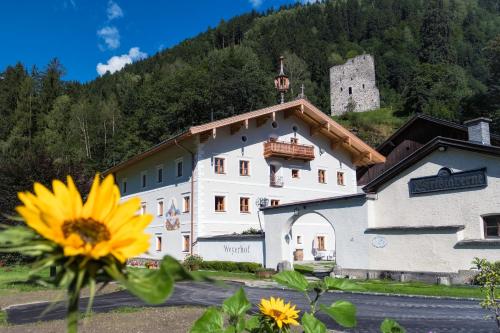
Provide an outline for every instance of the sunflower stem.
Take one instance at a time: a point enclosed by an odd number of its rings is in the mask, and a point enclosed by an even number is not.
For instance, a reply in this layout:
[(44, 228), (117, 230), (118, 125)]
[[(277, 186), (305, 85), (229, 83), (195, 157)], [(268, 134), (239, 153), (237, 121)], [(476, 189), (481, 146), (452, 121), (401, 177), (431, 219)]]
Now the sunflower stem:
[(67, 333), (77, 333), (78, 329), (79, 307), (79, 291), (74, 290), (70, 287), (69, 295), (69, 299), (67, 313)]

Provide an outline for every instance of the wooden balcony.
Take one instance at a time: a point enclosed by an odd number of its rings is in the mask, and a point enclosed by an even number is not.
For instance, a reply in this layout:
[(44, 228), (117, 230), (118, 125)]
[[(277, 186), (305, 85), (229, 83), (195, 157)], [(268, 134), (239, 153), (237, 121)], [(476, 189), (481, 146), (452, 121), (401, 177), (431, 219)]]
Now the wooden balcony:
[(294, 144), (290, 143), (270, 140), (264, 143), (264, 158), (275, 157), (287, 159), (295, 159), (299, 160), (308, 161), (315, 159), (314, 152), (314, 147), (309, 145)]

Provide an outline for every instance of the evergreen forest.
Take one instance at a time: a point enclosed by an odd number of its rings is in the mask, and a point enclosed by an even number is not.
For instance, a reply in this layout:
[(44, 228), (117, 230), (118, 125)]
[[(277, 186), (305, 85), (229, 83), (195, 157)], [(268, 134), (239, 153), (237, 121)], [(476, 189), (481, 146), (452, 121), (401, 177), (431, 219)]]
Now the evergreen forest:
[(308, 4), (300, 3), (265, 12), (251, 12), (220, 23), (215, 27), (150, 57), (127, 66), (119, 72), (104, 75), (86, 83), (65, 81), (65, 67), (56, 57), (43, 68), (26, 68), (21, 62), (0, 69), (0, 213), (11, 214), (17, 202), (16, 191), (29, 189), (35, 180), (48, 184), (51, 179), (72, 175), (80, 186), (85, 187), (92, 175), (126, 159), (194, 125), (246, 112), (277, 103), (278, 97), (273, 85), (280, 56), (284, 54), (291, 87), (285, 99), (294, 99), (300, 92), (300, 86), (304, 84), (306, 97), (326, 113), (330, 113), (329, 68), (357, 55), (369, 53), (375, 56), (377, 82), (381, 95), (382, 109), (366, 115), (346, 115), (337, 120), (359, 131), (361, 137), (373, 145), (378, 144), (406, 118), (417, 113), (424, 113), (458, 122), (479, 116), (492, 117), (494, 131), (500, 132), (500, 0), (329, 0)]

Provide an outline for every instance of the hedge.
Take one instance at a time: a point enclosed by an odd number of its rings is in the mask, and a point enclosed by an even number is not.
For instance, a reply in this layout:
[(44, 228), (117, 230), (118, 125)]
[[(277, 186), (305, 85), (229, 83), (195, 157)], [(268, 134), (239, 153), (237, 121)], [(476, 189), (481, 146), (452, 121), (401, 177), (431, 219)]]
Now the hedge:
[(262, 265), (257, 263), (249, 262), (242, 262), (220, 261), (204, 261), (200, 264), (199, 269), (206, 270), (218, 271), (239, 272), (245, 272), (254, 273), (259, 270), (262, 269)]

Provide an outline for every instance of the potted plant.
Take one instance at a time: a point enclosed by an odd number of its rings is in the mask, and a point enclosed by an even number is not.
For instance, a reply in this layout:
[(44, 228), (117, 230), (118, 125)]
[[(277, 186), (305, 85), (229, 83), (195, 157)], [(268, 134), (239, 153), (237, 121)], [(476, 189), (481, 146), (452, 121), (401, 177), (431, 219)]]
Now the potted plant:
[(271, 278), (275, 273), (276, 275), (276, 271), (272, 269), (262, 267), (262, 268), (257, 269), (255, 273), (257, 278), (263, 279), (267, 279)]
[(200, 267), (203, 261), (203, 259), (201, 256), (194, 254), (193, 255), (189, 255), (185, 257), (183, 264), (188, 270), (193, 271), (197, 271)]

